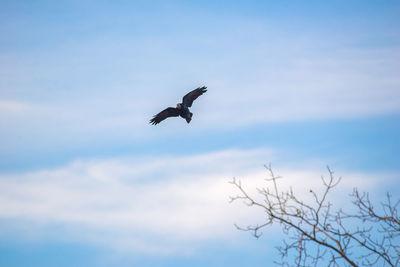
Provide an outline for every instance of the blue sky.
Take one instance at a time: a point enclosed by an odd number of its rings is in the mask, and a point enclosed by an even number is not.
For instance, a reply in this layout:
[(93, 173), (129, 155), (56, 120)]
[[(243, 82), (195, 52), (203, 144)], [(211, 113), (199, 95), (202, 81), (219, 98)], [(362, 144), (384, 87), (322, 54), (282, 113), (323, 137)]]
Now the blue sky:
[[(262, 214), (240, 205), (230, 205), (227, 198), (236, 192), (227, 182), (235, 175), (251, 190), (261, 183), (266, 174), (262, 166), (269, 163), (301, 194), (318, 185), (327, 164), (342, 178), (340, 193), (333, 198), (341, 205), (354, 186), (368, 191), (379, 201), (388, 189), (394, 193), (400, 188), (400, 29), (400, 4), (395, 1), (237, 1), (77, 1), (1, 1), (0, 19), (0, 266), (260, 266), (271, 265), (282, 236), (276, 228), (267, 229), (259, 240), (234, 229), (233, 223), (254, 223), (262, 220)], [(181, 119), (170, 119), (156, 126), (147, 124), (150, 118), (165, 107), (176, 105), (187, 91), (203, 85), (208, 86), (208, 92), (195, 101), (192, 110), (194, 116), (190, 125)]]

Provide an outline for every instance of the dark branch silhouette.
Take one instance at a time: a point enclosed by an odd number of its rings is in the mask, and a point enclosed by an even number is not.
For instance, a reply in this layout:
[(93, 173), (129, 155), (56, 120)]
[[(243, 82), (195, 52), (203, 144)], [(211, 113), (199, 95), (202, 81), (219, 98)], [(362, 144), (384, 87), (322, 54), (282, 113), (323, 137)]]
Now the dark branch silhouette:
[(266, 219), (263, 223), (244, 227), (235, 224), (237, 229), (251, 232), (254, 237), (259, 238), (262, 234), (262, 229), (273, 224), (279, 224), (284, 232), (288, 237), (281, 246), (277, 247), (281, 257), (281, 261), (276, 263), (283, 266), (318, 266), (322, 265), (333, 266), (400, 266), (400, 220), (398, 212), (399, 200), (394, 203), (392, 197), (388, 192), (386, 201), (377, 208), (373, 206), (368, 193), (360, 193), (356, 187), (351, 195), (353, 208), (351, 212), (347, 212), (342, 209), (334, 210), (332, 203), (327, 200), (328, 194), (341, 182), (341, 177), (336, 178), (328, 166), (329, 177), (322, 177), (323, 190), (322, 195), (310, 190), (313, 197), (313, 203), (307, 203), (296, 196), (291, 188), (287, 191), (280, 191), (278, 182), (282, 177), (275, 175), (270, 165), (265, 167), (270, 177), (265, 179), (268, 186), (261, 188), (257, 188), (257, 192), (262, 195), (264, 201), (256, 201), (254, 197), (247, 193), (240, 181), (234, 178), (231, 182), (239, 191), (238, 195), (230, 198), (230, 202), (241, 200), (248, 206), (260, 208), (267, 214)]

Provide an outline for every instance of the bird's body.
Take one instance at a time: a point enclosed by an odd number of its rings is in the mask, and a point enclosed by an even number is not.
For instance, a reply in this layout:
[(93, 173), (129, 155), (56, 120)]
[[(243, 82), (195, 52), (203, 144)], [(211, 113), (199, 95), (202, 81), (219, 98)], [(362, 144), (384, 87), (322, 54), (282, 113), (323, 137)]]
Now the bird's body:
[[(177, 105), (177, 109), (179, 110), (179, 116), (185, 119), (186, 119), (187, 123), (190, 123), (191, 119), (193, 114), (190, 112), (189, 108), (182, 103), (181, 103)], [(179, 109), (178, 107), (179, 105)]]
[(179, 116), (185, 119), (187, 123), (190, 123), (193, 115), (188, 108), (191, 107), (194, 100), (207, 91), (206, 88), (208, 88), (204, 86), (196, 89), (190, 92), (183, 97), (182, 102), (182, 103), (177, 104), (176, 108), (169, 107), (159, 113), (153, 117), (150, 121), (151, 124), (155, 125), (159, 123), (163, 120), (169, 117), (175, 117)]

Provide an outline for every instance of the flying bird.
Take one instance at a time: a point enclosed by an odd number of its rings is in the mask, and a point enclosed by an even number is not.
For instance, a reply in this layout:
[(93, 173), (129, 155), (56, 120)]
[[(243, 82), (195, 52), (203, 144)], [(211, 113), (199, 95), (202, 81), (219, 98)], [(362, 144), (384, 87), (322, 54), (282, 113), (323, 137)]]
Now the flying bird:
[(190, 123), (191, 119), (192, 119), (193, 113), (191, 113), (189, 109), (192, 105), (194, 100), (207, 91), (206, 88), (208, 87), (204, 86), (196, 89), (188, 93), (183, 97), (182, 102), (177, 104), (176, 108), (170, 107), (167, 108), (162, 111), (153, 117), (150, 121), (151, 124), (155, 125), (159, 123), (165, 119), (169, 117), (175, 117), (180, 116), (185, 119), (187, 123)]

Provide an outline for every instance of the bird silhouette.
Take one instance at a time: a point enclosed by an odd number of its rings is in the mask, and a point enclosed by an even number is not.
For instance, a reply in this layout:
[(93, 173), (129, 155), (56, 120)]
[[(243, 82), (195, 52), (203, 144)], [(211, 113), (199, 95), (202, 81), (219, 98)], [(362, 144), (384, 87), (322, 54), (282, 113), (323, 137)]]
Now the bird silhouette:
[(194, 100), (207, 91), (206, 88), (208, 87), (204, 86), (203, 87), (199, 87), (188, 93), (183, 97), (182, 102), (177, 104), (176, 108), (170, 107), (167, 108), (155, 115), (150, 121), (151, 124), (155, 125), (159, 123), (169, 117), (175, 117), (179, 116), (185, 119), (187, 123), (190, 123), (191, 119), (192, 119), (193, 113), (191, 113), (189, 109), (192, 105)]

